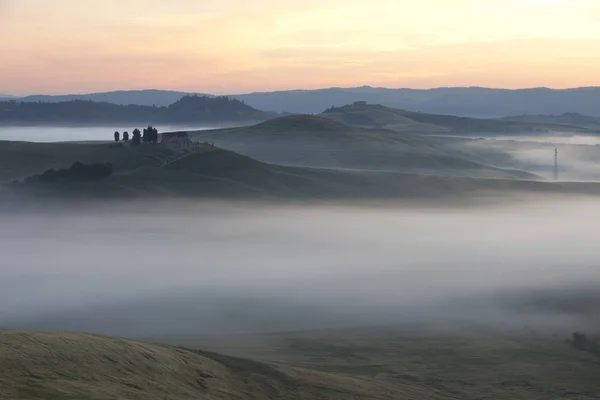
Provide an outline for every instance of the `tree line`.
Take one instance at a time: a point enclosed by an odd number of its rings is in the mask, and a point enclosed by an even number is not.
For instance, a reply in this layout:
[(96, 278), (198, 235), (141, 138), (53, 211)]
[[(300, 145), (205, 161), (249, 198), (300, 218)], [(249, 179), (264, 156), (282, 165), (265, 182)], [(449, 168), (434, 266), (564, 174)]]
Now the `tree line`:
[[(143, 133), (137, 128), (133, 130), (132, 135), (131, 141), (132, 145), (139, 145), (143, 142), (144, 143), (151, 143), (156, 144), (158, 141), (158, 130), (151, 126), (147, 126), (149, 127), (143, 129)], [(117, 130), (114, 134), (114, 141), (117, 143), (121, 141), (121, 135)], [(127, 142), (130, 140), (129, 133), (125, 131), (122, 136), (122, 141)]]
[(160, 107), (133, 105), (121, 105), (83, 100), (78, 100), (54, 103), (6, 101), (0, 103), (0, 124), (15, 123), (40, 124), (79, 123), (139, 123), (143, 121), (154, 124), (167, 123), (219, 122), (232, 121), (258, 121), (271, 118), (277, 115), (254, 109), (238, 100), (227, 97), (186, 96), (168, 107)]
[(67, 181), (84, 181), (105, 179), (113, 174), (113, 166), (109, 163), (84, 164), (80, 162), (76, 162), (66, 169), (50, 169), (39, 175), (34, 175), (26, 178), (25, 182), (44, 182)]

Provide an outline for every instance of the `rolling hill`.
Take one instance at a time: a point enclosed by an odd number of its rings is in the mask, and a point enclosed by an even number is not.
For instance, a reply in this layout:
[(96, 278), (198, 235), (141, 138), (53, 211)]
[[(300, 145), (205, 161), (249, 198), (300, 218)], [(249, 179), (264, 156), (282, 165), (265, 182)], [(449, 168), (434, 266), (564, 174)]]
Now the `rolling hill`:
[[(80, 180), (34, 181), (6, 184), (2, 190), (8, 204), (23, 204), (28, 200), (35, 202), (50, 198), (62, 199), (153, 198), (176, 197), (326, 201), (333, 200), (438, 200), (449, 199), (475, 201), (489, 197), (514, 194), (583, 194), (596, 195), (600, 193), (600, 185), (589, 183), (558, 184), (516, 179), (491, 179), (443, 176), (401, 172), (294, 167), (269, 164), (226, 150), (210, 147), (204, 151), (180, 155), (158, 146), (125, 147), (106, 144), (58, 144), (12, 143), (3, 145), (17, 160), (19, 147), (22, 159), (36, 159), (36, 164), (23, 161), (4, 175), (6, 182), (30, 174), (39, 174), (50, 167), (69, 168), (71, 161), (92, 162), (110, 162), (114, 167), (113, 176), (100, 180)], [(6, 166), (11, 161), (0, 157)], [(47, 152), (48, 158), (39, 157)]]
[[(501, 332), (473, 327), (468, 329), (419, 326), (408, 328), (389, 326), (272, 333), (260, 335), (240, 336), (201, 341), (203, 345), (218, 351), (239, 354), (261, 360), (275, 359), (329, 373), (340, 373), (371, 380), (402, 385), (400, 398), (419, 399), (421, 394), (414, 390), (429, 388), (430, 392), (423, 400), (441, 395), (448, 399), (504, 399), (545, 400), (549, 398), (594, 399), (600, 395), (600, 389), (596, 384), (597, 363), (593, 356), (573, 349), (565, 340), (571, 333), (557, 335), (521, 330), (514, 332)], [(200, 341), (189, 338), (191, 345)]]
[(600, 394), (597, 384), (597, 362), (591, 354), (576, 350), (563, 340), (529, 332), (506, 334), (478, 330), (466, 332), (451, 330), (376, 328), (361, 328), (277, 333), (196, 340), (192, 342), (240, 355), (247, 354), (254, 359), (114, 337), (82, 333), (2, 330), (0, 336), (0, 394), (3, 399), (43, 400), (108, 399), (173, 400), (202, 399), (211, 400), (248, 399), (317, 400), (404, 399), (417, 400), (478, 399), (503, 400), (514, 399), (539, 400), (551, 398), (594, 399)]
[(213, 142), (218, 146), (249, 156), (268, 163), (293, 166), (380, 171), (413, 172), (480, 177), (513, 178), (535, 178), (531, 174), (515, 171), (498, 169), (472, 160), (458, 147), (452, 146), (449, 141), (426, 136), (406, 134), (384, 129), (370, 129), (346, 125), (321, 116), (296, 115), (270, 120), (254, 126), (219, 130), (191, 132), (190, 134), (195, 140)]
[(571, 112), (558, 115), (522, 115), (505, 117), (504, 120), (511, 121), (529, 123), (544, 124), (563, 125), (569, 127), (575, 126), (584, 127), (589, 129), (600, 130), (600, 118), (599, 118)]
[(88, 163), (111, 163), (118, 170), (124, 172), (132, 171), (139, 168), (158, 167), (168, 160), (175, 157), (172, 151), (161, 146), (145, 146), (133, 147), (117, 146), (107, 143), (43, 143), (21, 142), (0, 141), (0, 182), (6, 182), (14, 180), (19, 180), (31, 175), (41, 173), (48, 169), (69, 167), (73, 163), (80, 161)]
[(440, 133), (450, 132), (450, 130), (443, 126), (420, 122), (408, 117), (406, 111), (393, 109), (379, 105), (370, 105), (364, 102), (356, 102), (352, 104), (337, 108), (333, 107), (323, 112), (320, 116), (348, 125), (358, 126), (367, 128), (390, 129), (401, 132)]
[[(86, 334), (2, 330), (0, 335), (0, 395), (2, 399), (50, 400), (98, 399), (185, 400), (194, 398), (211, 400), (224, 399), (296, 399), (300, 400), (321, 399), (395, 399), (393, 392), (380, 383), (352, 377), (283, 366), (277, 366), (205, 352), (199, 352), (163, 345), (143, 343), (124, 339)], [(417, 390), (427, 397), (427, 390)]]
[(345, 124), (373, 128), (381, 128), (390, 129), (401, 132), (426, 133), (459, 133), (470, 134), (501, 133), (505, 134), (531, 132), (543, 132), (568, 128), (575, 131), (581, 130), (576, 123), (569, 126), (558, 124), (550, 120), (545, 121), (520, 119), (487, 119), (462, 117), (446, 115), (422, 113), (395, 109), (376, 104), (368, 104), (364, 102), (357, 102), (342, 107), (326, 109), (321, 115), (327, 118), (335, 120)]

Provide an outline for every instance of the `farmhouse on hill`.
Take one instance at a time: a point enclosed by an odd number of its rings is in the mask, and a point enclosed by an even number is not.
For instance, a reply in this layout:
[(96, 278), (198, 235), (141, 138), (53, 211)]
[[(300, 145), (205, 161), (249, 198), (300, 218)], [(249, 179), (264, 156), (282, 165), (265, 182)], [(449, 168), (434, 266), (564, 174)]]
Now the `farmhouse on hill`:
[(161, 144), (171, 147), (182, 148), (189, 148), (194, 144), (189, 137), (187, 132), (170, 132), (168, 133), (162, 133)]

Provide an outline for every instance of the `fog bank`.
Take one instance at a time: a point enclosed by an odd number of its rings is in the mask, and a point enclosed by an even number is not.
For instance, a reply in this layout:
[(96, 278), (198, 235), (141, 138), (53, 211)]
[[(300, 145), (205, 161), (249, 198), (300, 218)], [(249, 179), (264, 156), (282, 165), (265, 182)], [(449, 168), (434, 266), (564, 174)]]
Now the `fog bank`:
[[(223, 332), (257, 332), (368, 324), (439, 323), (467, 322), (497, 326), (509, 324), (517, 328), (531, 323), (568, 329), (595, 328), (600, 310), (598, 255), (600, 205), (592, 200), (546, 201), (541, 199), (520, 204), (470, 208), (451, 208), (245, 205), (238, 203), (189, 203), (176, 201), (140, 204), (109, 203), (101, 207), (35, 213), (0, 214), (0, 328), (68, 329), (134, 336)], [(568, 297), (570, 306), (564, 307), (564, 299)]]

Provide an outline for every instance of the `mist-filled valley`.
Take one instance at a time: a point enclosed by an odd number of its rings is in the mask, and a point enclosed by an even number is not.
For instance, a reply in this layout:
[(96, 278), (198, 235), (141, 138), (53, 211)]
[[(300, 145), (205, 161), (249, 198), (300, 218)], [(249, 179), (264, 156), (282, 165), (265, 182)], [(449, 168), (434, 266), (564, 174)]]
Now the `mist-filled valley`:
[(0, 321), (2, 327), (85, 331), (139, 337), (184, 337), (202, 334), (280, 331), (352, 326), (425, 324), (430, 327), (483, 326), (516, 330), (534, 326), (552, 332), (570, 332), (578, 329), (598, 330), (599, 274), (597, 264), (600, 208), (595, 200), (573, 198), (528, 200), (471, 208), (452, 206), (419, 207), (415, 204), (382, 204), (360, 207), (333, 204), (308, 206), (226, 202), (105, 202), (97, 205), (1, 215)]
[(600, 23), (600, 2), (591, 0), (455, 1), (295, 1), (129, 1), (113, 2), (0, 0), (1, 63), (0, 72), (0, 400), (600, 400), (600, 85)]
[[(481, 119), (418, 113), (359, 102), (314, 115), (288, 115), (253, 123), (219, 121), (220, 129), (162, 126), (131, 130), (131, 137), (118, 128), (56, 127), (1, 128), (19, 140), (0, 141), (0, 370), (0, 395), (8, 390), (9, 398), (43, 399), (68, 398), (186, 399), (199, 397), (210, 399), (396, 399), (410, 392), (415, 399), (561, 399), (566, 392), (583, 399), (598, 399), (597, 362), (600, 351), (600, 297), (596, 245), (600, 177), (598, 148), (592, 127), (555, 125), (581, 116)], [(209, 120), (206, 109), (188, 108), (187, 121)]]
[[(547, 123), (475, 119), (395, 110), (362, 102), (326, 111), (333, 119), (311, 115), (289, 115), (245, 126), (157, 133), (157, 127), (132, 131), (133, 137), (113, 136), (109, 128), (16, 128), (32, 141), (0, 141), (0, 370), (0, 395), (7, 392), (10, 398), (45, 399), (67, 398), (188, 399), (397, 399), (409, 392), (414, 399), (499, 399), (598, 398), (597, 369), (600, 352), (600, 298), (597, 242), (600, 186), (599, 154), (595, 135), (586, 127), (563, 133)], [(479, 127), (492, 130), (480, 136)]]

